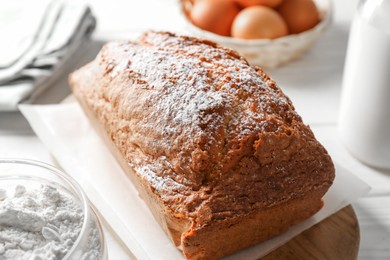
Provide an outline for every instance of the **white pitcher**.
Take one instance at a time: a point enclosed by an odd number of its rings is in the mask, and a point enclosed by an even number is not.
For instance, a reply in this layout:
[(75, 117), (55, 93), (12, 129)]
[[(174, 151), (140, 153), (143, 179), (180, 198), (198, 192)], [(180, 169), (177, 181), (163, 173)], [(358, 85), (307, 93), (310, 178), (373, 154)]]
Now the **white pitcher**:
[(390, 169), (390, 0), (361, 0), (359, 4), (351, 28), (344, 71), (343, 86), (341, 101), (339, 123), (339, 131), (342, 141), (350, 152), (361, 161), (371, 166)]

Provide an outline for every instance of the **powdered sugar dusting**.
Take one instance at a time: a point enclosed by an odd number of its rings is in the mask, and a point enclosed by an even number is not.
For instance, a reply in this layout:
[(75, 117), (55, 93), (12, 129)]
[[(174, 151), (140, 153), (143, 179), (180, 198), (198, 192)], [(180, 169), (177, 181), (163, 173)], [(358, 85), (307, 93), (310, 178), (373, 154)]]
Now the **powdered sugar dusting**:
[[(151, 155), (154, 161), (164, 158), (172, 162), (172, 170), (175, 174), (164, 173), (165, 178), (197, 188), (204, 180), (220, 176), (226, 167), (226, 161), (232, 161), (228, 151), (242, 144), (241, 140), (247, 136), (255, 135), (257, 139), (260, 133), (282, 131), (285, 124), (289, 124), (296, 115), (291, 103), (270, 79), (264, 77), (257, 69), (250, 66), (234, 52), (206, 42), (187, 37), (177, 37), (167, 33), (148, 33), (141, 37), (137, 43), (131, 42), (110, 43), (100, 58), (110, 65), (104, 69), (113, 81), (118, 80), (113, 89), (103, 91), (110, 104), (118, 104), (118, 115), (121, 127), (127, 124), (131, 125), (126, 135), (114, 135), (123, 130), (114, 124), (110, 130), (119, 147), (124, 147), (123, 154), (131, 154), (135, 150)], [(125, 137), (130, 136), (130, 141)]]
[[(279, 89), (269, 87), (256, 70), (244, 61), (240, 61), (227, 50), (220, 48), (215, 48), (202, 42), (191, 41), (185, 38), (173, 37), (163, 34), (152, 34), (144, 38), (146, 48), (142, 46), (136, 46), (143, 50), (135, 51), (130, 68), (146, 76), (147, 84), (153, 88), (163, 90), (157, 94), (161, 95), (161, 102), (157, 103), (157, 110), (167, 117), (174, 115), (174, 125), (181, 127), (181, 124), (199, 126), (203, 117), (204, 111), (222, 109), (228, 112), (244, 112), (251, 116), (241, 118), (250, 120), (255, 117), (271, 114), (276, 117), (281, 112), (272, 108), (290, 105), (288, 100), (281, 93)], [(259, 106), (252, 112), (246, 101), (253, 103), (257, 97)], [(265, 131), (258, 128), (252, 130)], [(183, 47), (179, 52), (178, 47)], [(257, 128), (261, 126), (256, 124)]]

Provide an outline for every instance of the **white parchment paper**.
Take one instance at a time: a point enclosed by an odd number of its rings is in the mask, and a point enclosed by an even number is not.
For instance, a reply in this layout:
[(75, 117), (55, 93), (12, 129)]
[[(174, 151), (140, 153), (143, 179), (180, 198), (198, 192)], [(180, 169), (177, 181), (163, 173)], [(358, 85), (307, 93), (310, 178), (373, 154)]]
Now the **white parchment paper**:
[[(138, 259), (185, 259), (175, 247), (162, 230), (143, 201), (138, 197), (138, 193), (107, 148), (90, 124), (78, 103), (72, 102), (67, 104), (51, 105), (24, 105), (18, 106), (35, 132), (66, 172), (76, 179), (83, 188), (90, 200), (98, 210), (107, 225)], [(346, 206), (350, 204), (370, 190), (369, 186), (340, 166), (336, 164), (336, 178), (333, 185), (324, 198), (326, 204), (318, 213), (309, 219), (293, 227), (287, 232), (275, 238), (230, 256), (225, 259), (258, 259), (285, 243), (300, 233)]]

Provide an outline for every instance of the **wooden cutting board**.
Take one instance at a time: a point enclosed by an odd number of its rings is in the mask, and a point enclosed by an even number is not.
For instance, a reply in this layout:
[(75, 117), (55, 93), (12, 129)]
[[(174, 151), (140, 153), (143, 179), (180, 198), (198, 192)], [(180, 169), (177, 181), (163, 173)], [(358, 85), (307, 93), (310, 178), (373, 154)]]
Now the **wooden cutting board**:
[(351, 206), (347, 206), (299, 235), (274, 251), (262, 258), (262, 260), (281, 259), (304, 259), (357, 259), (360, 239), (360, 234), (358, 222), (354, 211)]

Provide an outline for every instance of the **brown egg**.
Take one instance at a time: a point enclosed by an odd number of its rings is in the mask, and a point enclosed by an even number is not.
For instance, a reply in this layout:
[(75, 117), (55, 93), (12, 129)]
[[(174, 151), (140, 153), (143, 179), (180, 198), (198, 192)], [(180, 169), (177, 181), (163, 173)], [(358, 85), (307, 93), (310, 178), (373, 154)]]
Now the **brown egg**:
[(319, 23), (320, 19), (318, 10), (315, 4), (312, 0), (286, 0), (276, 9), (281, 15), (286, 22), (290, 33), (294, 34), (302, 32), (312, 28)]
[(202, 29), (218, 34), (225, 36), (230, 36), (230, 32), (232, 23), (236, 15), (239, 13), (240, 9), (238, 5), (235, 2), (226, 0), (199, 0), (195, 1), (190, 13), (190, 18), (193, 24), (197, 26)]
[(283, 0), (235, 0), (237, 3), (244, 7), (247, 7), (255, 5), (261, 5), (274, 8), (281, 4)]
[(288, 34), (287, 26), (285, 22), (281, 16), (274, 10), (270, 8), (262, 6), (252, 6), (244, 9), (237, 15), (233, 22), (232, 26), (231, 35), (234, 37), (244, 39), (272, 39), (284, 36)]

